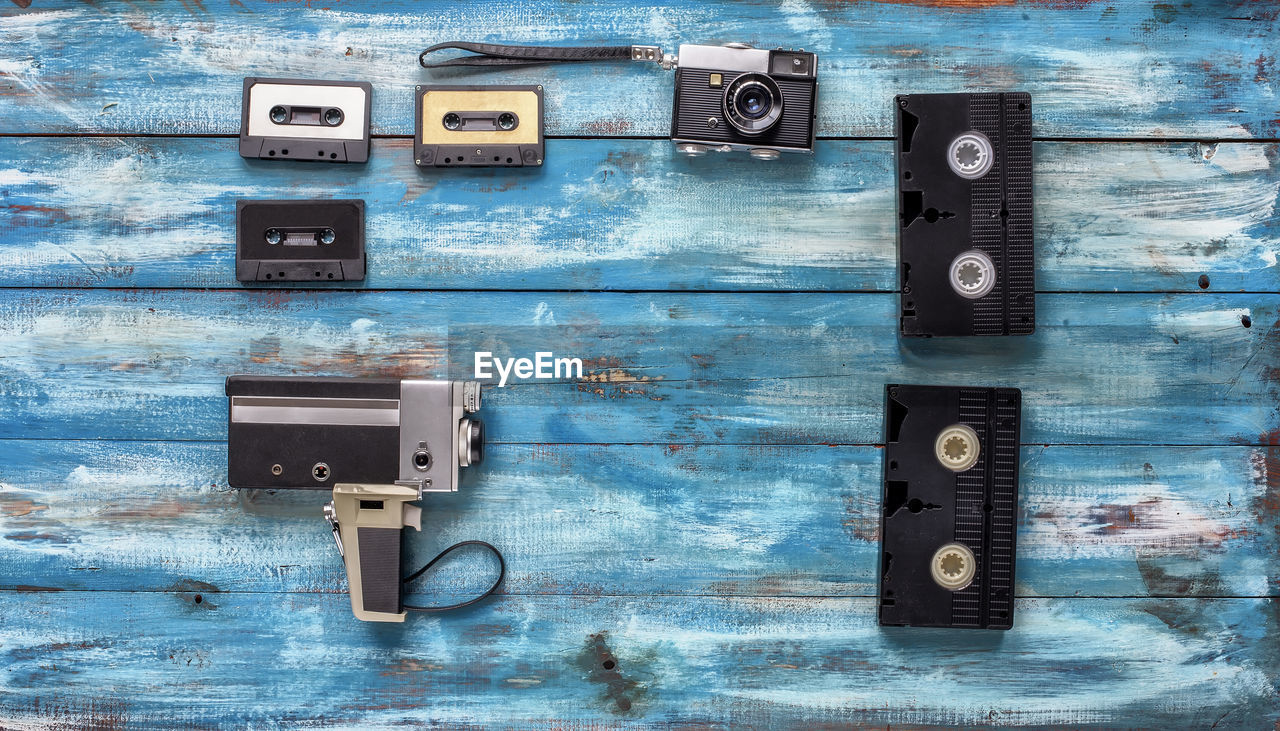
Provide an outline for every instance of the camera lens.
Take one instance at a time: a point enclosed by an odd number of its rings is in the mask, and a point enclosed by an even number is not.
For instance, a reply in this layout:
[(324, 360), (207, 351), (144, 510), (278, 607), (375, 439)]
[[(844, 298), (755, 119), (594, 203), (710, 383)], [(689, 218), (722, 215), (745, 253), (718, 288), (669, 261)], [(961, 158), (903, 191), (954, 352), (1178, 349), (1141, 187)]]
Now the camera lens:
[(344, 116), (342, 111), (337, 108), (330, 108), (325, 111), (324, 118), (327, 125), (332, 126), (338, 126), (343, 122)]
[(471, 420), (470, 437), (469, 441), (470, 459), (470, 464), (478, 464), (483, 461), (485, 437), (484, 423), (479, 420)]
[(465, 419), (460, 423), (459, 434), (459, 452), (458, 456), (459, 466), (465, 467), (478, 464), (483, 460), (484, 452), (484, 423), (477, 419)]
[(763, 88), (753, 86), (742, 91), (735, 99), (736, 106), (740, 114), (747, 119), (757, 119), (767, 114), (772, 105), (772, 99)]
[(269, 115), (272, 122), (277, 124), (281, 124), (285, 123), (288, 117), (288, 110), (283, 106), (278, 105), (271, 108)]
[(461, 119), (458, 114), (450, 112), (443, 116), (442, 124), (445, 128), (451, 130), (457, 130), (461, 125)]
[(514, 114), (508, 112), (504, 112), (498, 116), (497, 121), (498, 127), (503, 130), (510, 130), (516, 127), (517, 120)]
[(727, 85), (722, 104), (724, 116), (738, 133), (749, 136), (760, 135), (774, 126), (779, 120), (783, 112), (783, 98), (780, 88), (772, 78), (764, 74), (750, 73), (739, 76)]

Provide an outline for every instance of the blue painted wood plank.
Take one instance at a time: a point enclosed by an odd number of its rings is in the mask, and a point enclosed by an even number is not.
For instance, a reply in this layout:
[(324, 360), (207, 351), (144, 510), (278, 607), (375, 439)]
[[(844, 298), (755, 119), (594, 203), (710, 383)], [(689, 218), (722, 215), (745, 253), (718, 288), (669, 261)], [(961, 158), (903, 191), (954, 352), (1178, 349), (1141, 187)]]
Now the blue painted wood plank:
[(0, 717), (7, 725), (128, 726), (307, 726), (320, 723), (346, 728), (441, 725), (587, 729), (667, 726), (836, 727), (875, 725), (1199, 727), (1264, 728), (1277, 722), (1277, 655), (1275, 600), (1020, 600), (1015, 628), (1007, 633), (877, 628), (871, 599), (722, 598), (502, 598), (449, 617), (413, 617), (405, 625), (366, 625), (352, 619), (346, 597), (334, 595), (199, 594), (90, 592), (0, 595), (0, 657)]
[(523, 0), (472, 3), (390, 1), (373, 6), (322, 8), (257, 0), (225, 4), (141, 5), (107, 1), (88, 6), (40, 1), (25, 10), (7, 4), (0, 13), (0, 36), (7, 53), (0, 70), (0, 132), (36, 133), (119, 132), (197, 134), (237, 132), (242, 77), (249, 75), (364, 79), (375, 83), (373, 120), (378, 134), (411, 134), (410, 90), (417, 83), (537, 83), (546, 85), (548, 130), (555, 135), (651, 136), (669, 133), (672, 74), (636, 64), (568, 65), (485, 73), (431, 75), (417, 67), (417, 53), (429, 43), (458, 39), (570, 45), (654, 42), (671, 51), (680, 43), (750, 42), (763, 47), (803, 47), (820, 55), (820, 135), (829, 136), (891, 135), (891, 98), (895, 93), (1008, 89), (1029, 90), (1036, 99), (1035, 132), (1042, 136), (1275, 137), (1280, 124), (1276, 95), (1276, 15), (1257, 3), (990, 3), (969, 7), (954, 3), (725, 3), (690, 0), (666, 4), (635, 4), (622, 0), (586, 3)]
[(224, 377), (233, 373), (472, 377), (476, 350), (514, 358), (545, 351), (584, 360), (584, 381), (529, 381), (488, 390), (486, 412), (492, 440), (499, 443), (876, 443), (881, 437), (883, 385), (889, 382), (1003, 384), (1024, 389), (1024, 443), (1276, 444), (1280, 430), (1275, 381), (1279, 295), (1245, 294), (1162, 295), (1116, 294), (1040, 295), (1037, 334), (1029, 338), (902, 341), (897, 336), (895, 294), (628, 294), (223, 291), (0, 290), (0, 438), (218, 440), (225, 439)]
[[(144, 287), (234, 287), (235, 203), (236, 198), (351, 197), (367, 200), (369, 273), (365, 288), (485, 289), (894, 290), (896, 286), (894, 175), (891, 142), (820, 142), (816, 156), (763, 166), (753, 160), (676, 159), (664, 140), (551, 140), (543, 170), (423, 172), (413, 165), (408, 140), (377, 140), (368, 166), (324, 166), (245, 161), (235, 153), (233, 140), (0, 138), (0, 257), (0, 286)], [(1039, 143), (1036, 181), (1037, 286), (1044, 291), (1200, 291), (1203, 277), (1211, 290), (1278, 291), (1280, 156), (1276, 144), (1173, 144)]]
[[(508, 571), (503, 594), (620, 595), (872, 596), (876, 595), (882, 450), (872, 447), (620, 445), (496, 445), (480, 467), (465, 470), (459, 494), (426, 496), (422, 534), (406, 533), (409, 566), (420, 566), (448, 544), (467, 539), (487, 540), (505, 551)], [(226, 451), (222, 443), (25, 441), (0, 439), (0, 590), (70, 590), (250, 592), (344, 592), (345, 574), (320, 509), (329, 492), (234, 491), (226, 486)], [(1022, 452), (1016, 596), (1280, 596), (1280, 449), (1237, 447), (1027, 447)], [(493, 562), (482, 554), (456, 557), (421, 586), (434, 604), (474, 596), (492, 580)]]

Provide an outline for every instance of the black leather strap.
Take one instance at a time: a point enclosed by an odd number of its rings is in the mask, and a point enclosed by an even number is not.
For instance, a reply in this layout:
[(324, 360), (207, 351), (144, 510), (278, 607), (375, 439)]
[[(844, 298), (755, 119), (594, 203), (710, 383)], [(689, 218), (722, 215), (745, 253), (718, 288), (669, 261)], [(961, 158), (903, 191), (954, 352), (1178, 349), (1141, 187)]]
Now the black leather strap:
[(435, 564), (455, 550), (469, 546), (479, 546), (489, 551), (496, 557), (499, 567), (498, 576), (489, 588), (479, 595), (468, 600), (449, 605), (429, 606), (422, 606), (403, 604), (403, 610), (427, 613), (445, 612), (473, 605), (494, 594), (505, 578), (505, 561), (501, 552), (491, 544), (478, 540), (467, 540), (455, 544), (442, 551), (421, 568), (409, 575), (403, 578), (402, 583), (407, 584), (413, 581), (432, 568)]
[[(534, 65), (547, 63), (628, 60), (632, 59), (632, 46), (566, 47), (536, 46), (522, 46), (482, 43), (460, 42), (446, 42), (431, 46), (420, 54), (419, 63), (425, 68), (436, 68), (462, 66), (479, 67), (505, 67)], [(468, 51), (478, 55), (461, 56), (431, 63), (427, 63), (427, 56), (433, 52), (449, 49)]]

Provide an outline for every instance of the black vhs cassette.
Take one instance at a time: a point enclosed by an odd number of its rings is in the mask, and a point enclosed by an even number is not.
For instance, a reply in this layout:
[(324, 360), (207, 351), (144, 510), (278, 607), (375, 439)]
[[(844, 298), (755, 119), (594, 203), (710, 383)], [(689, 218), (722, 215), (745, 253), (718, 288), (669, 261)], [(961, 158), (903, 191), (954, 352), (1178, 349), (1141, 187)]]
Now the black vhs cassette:
[(1021, 395), (1018, 389), (887, 385), (879, 596), (880, 625), (1005, 629), (1012, 627), (1019, 461)]
[(237, 247), (236, 252), (236, 277), (242, 282), (283, 281), (289, 282), (362, 281), (365, 275), (364, 200), (239, 200), (236, 206)]
[(507, 166), (542, 166), (544, 159), (543, 91), (542, 86), (417, 86), (415, 93), (415, 164), (424, 167)]
[(1032, 167), (1031, 100), (1028, 93), (903, 94), (896, 98), (896, 137), (899, 232), (900, 329), (903, 336), (994, 335), (1032, 334), (1035, 327), (1035, 274), (1032, 220)]
[(328, 81), (258, 78), (244, 79), (240, 139), (240, 156), (252, 159), (284, 159), (308, 161), (364, 163), (368, 160), (370, 145), (371, 84), (367, 82)]

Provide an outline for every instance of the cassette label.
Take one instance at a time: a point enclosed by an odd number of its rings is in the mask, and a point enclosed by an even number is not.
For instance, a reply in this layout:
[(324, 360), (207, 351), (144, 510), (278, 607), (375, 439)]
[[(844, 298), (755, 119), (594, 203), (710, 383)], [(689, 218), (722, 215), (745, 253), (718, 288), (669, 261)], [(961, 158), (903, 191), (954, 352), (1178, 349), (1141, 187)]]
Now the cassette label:
[(364, 202), (359, 200), (242, 200), (237, 202), (237, 249), (236, 276), (239, 281), (248, 282), (281, 281), (290, 282), (361, 281), (365, 274), (364, 227)]
[(541, 86), (419, 86), (416, 91), (415, 164), (424, 167), (508, 166), (541, 166), (544, 159), (543, 90)]
[(1021, 397), (1018, 389), (891, 385), (886, 387), (886, 425), (882, 501), (879, 618), (880, 625), (1007, 629), (1013, 625)]
[(240, 152), (242, 157), (253, 159), (284, 159), (310, 161), (363, 163), (368, 160), (370, 140), (371, 85), (367, 82), (315, 81), (280, 79), (246, 78), (243, 89)]
[(1002, 93), (901, 95), (896, 98), (896, 152), (898, 189), (900, 326), (903, 336), (1021, 335), (1035, 331), (1035, 259), (1032, 223), (1032, 173), (1031, 100), (1028, 93)]

